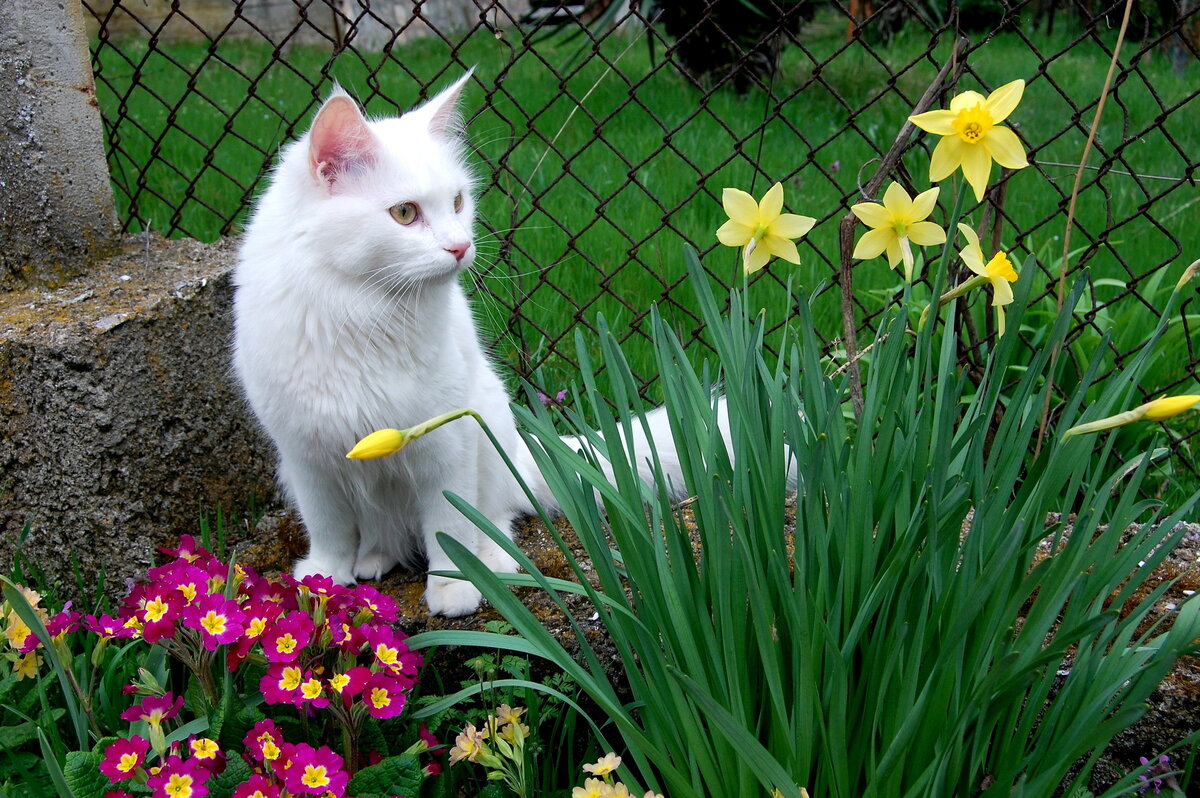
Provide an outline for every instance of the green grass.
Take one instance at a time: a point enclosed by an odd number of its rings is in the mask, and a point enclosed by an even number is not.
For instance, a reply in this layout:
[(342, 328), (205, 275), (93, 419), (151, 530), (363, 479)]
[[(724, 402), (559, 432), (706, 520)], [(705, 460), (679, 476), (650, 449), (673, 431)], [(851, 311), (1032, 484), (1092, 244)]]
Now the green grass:
[[(652, 302), (686, 342), (701, 332), (689, 292), (681, 289), (683, 244), (698, 246), (716, 279), (738, 280), (737, 255), (716, 245), (721, 188), (735, 185), (760, 196), (775, 179), (785, 182), (788, 210), (821, 220), (800, 246), (803, 265), (771, 264), (771, 277), (751, 285), (751, 297), (776, 328), (793, 315), (779, 284), (792, 279), (807, 290), (832, 282), (837, 264), (837, 225), (921, 94), (950, 52), (945, 42), (923, 57), (929, 38), (910, 31), (868, 48), (845, 46), (843, 24), (822, 13), (785, 52), (773, 98), (724, 89), (707, 96), (670, 68), (656, 68), (645, 41), (610, 35), (599, 48), (605, 59), (570, 60), (579, 45), (551, 39), (530, 45), (513, 29), (500, 38), (483, 31), (453, 45), (433, 38), (404, 43), (386, 55), (290, 46), (279, 63), (267, 45), (242, 41), (162, 47), (127, 41), (98, 50), (99, 100), (107, 118), (129, 117), (115, 132), (119, 153), (112, 161), (122, 211), (131, 225), (210, 239), (237, 229), (280, 142), (300, 134), (334, 79), (356, 95), (373, 115), (392, 115), (419, 102), (419, 85), (443, 86), (472, 64), (477, 76), (464, 97), (481, 180), (479, 261), (476, 269), (481, 323), (499, 358), (553, 392), (577, 380), (572, 331), (602, 314), (630, 349), (631, 368), (645, 382), (654, 376), (647, 315)], [(1200, 152), (1200, 127), (1194, 124), (1200, 63), (1176, 74), (1163, 54), (1154, 51), (1119, 83), (1096, 139), (1101, 153), (1120, 149), (1122, 160), (1114, 169), (1168, 180), (1109, 173), (1081, 194), (1073, 249), (1100, 240), (1104, 246), (1087, 254), (1095, 283), (1084, 302), (1097, 309), (1096, 326), (1075, 343), (1083, 362), (1106, 328), (1115, 334), (1108, 365), (1144, 337), (1151, 315), (1200, 246), (1200, 231), (1187, 223), (1195, 191), (1174, 190)], [(1076, 32), (1062, 19), (1054, 36), (1034, 36), (1039, 55), (1014, 33), (1001, 33), (971, 55), (959, 89), (994, 87), (1017, 77), (1033, 78), (1011, 122), (1029, 145), (1033, 167), (1009, 180), (1001, 243), (1023, 261), (1038, 252), (1044, 267), (1023, 272), (1043, 312), (1026, 315), (1031, 322), (1053, 315), (1052, 287), (1065, 223), (1066, 202), (1116, 34), (1111, 30), (1066, 50)], [(855, 297), (872, 313), (896, 294), (899, 278), (878, 259), (855, 269)], [(841, 335), (837, 290), (826, 290), (813, 302), (815, 324), (827, 341)], [(930, 141), (924, 140), (904, 157), (911, 189), (925, 189)], [(1165, 359), (1148, 372), (1147, 392), (1179, 385), (1186, 364)], [(978, 298), (970, 308), (978, 328), (986, 331), (988, 307)], [(1129, 288), (1140, 294), (1106, 306)], [(1021, 335), (1036, 339), (1038, 327), (1025, 326)], [(947, 207), (955, 191), (947, 184), (942, 203)], [(1178, 319), (1168, 337), (1186, 334)], [(967, 214), (978, 225), (983, 214), (977, 207)]]

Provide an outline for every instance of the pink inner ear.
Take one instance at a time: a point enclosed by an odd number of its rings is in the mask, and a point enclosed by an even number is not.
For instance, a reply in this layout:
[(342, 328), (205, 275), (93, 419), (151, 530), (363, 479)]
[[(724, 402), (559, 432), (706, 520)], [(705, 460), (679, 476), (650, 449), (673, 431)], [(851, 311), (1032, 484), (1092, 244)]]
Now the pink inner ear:
[(376, 145), (374, 137), (361, 113), (352, 99), (344, 95), (335, 95), (324, 104), (318, 113), (309, 134), (309, 151), (310, 169), (315, 179), (326, 184), (332, 191), (340, 177), (356, 167), (367, 164), (374, 159)]

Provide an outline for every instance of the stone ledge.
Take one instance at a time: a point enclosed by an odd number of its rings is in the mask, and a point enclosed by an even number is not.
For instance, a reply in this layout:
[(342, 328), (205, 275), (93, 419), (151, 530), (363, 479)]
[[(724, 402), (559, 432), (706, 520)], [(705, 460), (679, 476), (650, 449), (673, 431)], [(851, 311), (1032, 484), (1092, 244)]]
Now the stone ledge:
[(50, 290), (31, 288), (0, 294), (0, 566), (8, 571), (25, 525), (30, 529), (22, 549), (69, 598), (75, 587), (71, 558), (77, 557), (85, 579), (92, 580), (102, 569), (118, 583), (152, 564), (154, 547), (168, 543), (182, 532), (194, 532), (202, 511), (223, 508), (242, 513), (250, 497), (274, 494), (272, 451), (244, 406), (229, 365), (232, 287), (229, 276), (236, 254), (230, 241), (210, 245), (138, 235), (125, 238), (118, 256), (88, 266), (87, 275)]

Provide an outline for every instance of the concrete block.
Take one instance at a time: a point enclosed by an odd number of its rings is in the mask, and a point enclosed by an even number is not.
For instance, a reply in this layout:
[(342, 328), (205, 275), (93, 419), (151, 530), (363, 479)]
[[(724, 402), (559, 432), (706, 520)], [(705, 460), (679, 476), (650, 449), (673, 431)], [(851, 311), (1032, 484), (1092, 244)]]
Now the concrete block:
[(243, 513), (252, 494), (269, 499), (274, 493), (272, 450), (244, 406), (229, 366), (232, 289), (229, 276), (236, 252), (231, 244), (203, 245), (193, 241), (167, 241), (140, 235), (125, 239), (120, 254), (103, 262), (88, 264), (86, 274), (53, 290), (29, 288), (0, 295), (0, 570), (7, 571), (24, 526), (30, 530), (23, 550), (70, 594), (73, 556), (90, 580), (102, 569), (117, 583), (151, 565), (155, 547), (171, 542), (182, 532), (195, 533), (202, 510), (221, 507)]

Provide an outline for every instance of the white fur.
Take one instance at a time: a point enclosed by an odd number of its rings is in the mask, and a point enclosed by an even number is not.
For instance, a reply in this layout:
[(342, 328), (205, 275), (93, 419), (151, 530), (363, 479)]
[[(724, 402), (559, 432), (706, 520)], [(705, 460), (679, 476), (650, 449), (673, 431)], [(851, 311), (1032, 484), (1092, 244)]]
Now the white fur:
[[(300, 512), (309, 536), (310, 552), (294, 566), (296, 576), (323, 573), (342, 583), (378, 578), (398, 564), (413, 564), (425, 552), (430, 570), (455, 570), (434, 537), (441, 530), (470, 548), (494, 571), (513, 572), (515, 562), (444, 500), (443, 491), (452, 491), (474, 505), (501, 529), (508, 530), (514, 517), (530, 509), (522, 492), (478, 426), (467, 419), (444, 426), (390, 458), (353, 462), (344, 456), (359, 438), (381, 427), (405, 428), (463, 406), (479, 412), (541, 496), (546, 489), (517, 433), (503, 385), (481, 347), (458, 275), (474, 258), (471, 182), (457, 129), (455, 102), (468, 75), (421, 107), (398, 118), (367, 122), (347, 95), (337, 90), (322, 107), (307, 135), (287, 147), (245, 233), (236, 270), (234, 365), (249, 403), (278, 448), (280, 482)], [(475, 611), (481, 596), (469, 582), (429, 577), (425, 599), (432, 613), (460, 615)], [(388, 214), (390, 206), (415, 201), (421, 219), (405, 227)], [(653, 420), (669, 441), (665, 416)], [(464, 206), (455, 212), (455, 197), (461, 194)], [(468, 245), (461, 260), (452, 250)]]

